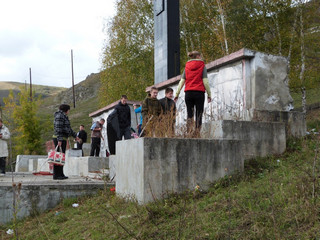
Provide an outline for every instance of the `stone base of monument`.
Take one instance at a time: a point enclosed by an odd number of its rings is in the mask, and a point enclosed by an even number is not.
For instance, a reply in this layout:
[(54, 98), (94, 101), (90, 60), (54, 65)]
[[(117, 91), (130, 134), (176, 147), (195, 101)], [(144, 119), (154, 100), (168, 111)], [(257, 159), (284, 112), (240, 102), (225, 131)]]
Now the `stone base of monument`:
[(82, 150), (78, 149), (70, 149), (66, 150), (66, 157), (82, 157)]
[[(69, 198), (77, 198), (81, 196), (95, 195), (96, 194), (103, 189), (112, 187), (114, 185), (98, 179), (93, 179), (89, 180), (78, 177), (71, 177), (66, 180), (53, 180), (51, 176), (35, 176), (31, 173), (13, 173), (7, 172), (5, 176), (1, 177), (0, 186), (0, 224), (7, 224), (15, 218), (20, 219), (30, 215), (37, 215), (42, 212), (55, 207), (65, 199)], [(13, 204), (15, 198), (17, 203), (15, 206), (15, 210)], [(13, 186), (13, 178), (15, 183), (20, 183)], [(76, 199), (73, 203), (77, 203)], [(21, 189), (18, 187), (21, 185)]]
[(17, 155), (16, 159), (15, 172), (33, 172), (37, 171), (39, 158), (40, 159), (46, 159), (47, 157), (47, 155)]
[(252, 121), (267, 122), (282, 122), (286, 124), (286, 133), (287, 137), (301, 137), (305, 136), (307, 131), (306, 124), (306, 118), (305, 113), (296, 111), (273, 111), (259, 110), (255, 110), (253, 114), (253, 116)]
[(90, 156), (91, 146), (91, 144), (89, 143), (84, 143), (82, 146), (83, 152), (85, 157), (86, 156)]
[(102, 169), (108, 169), (109, 167), (109, 158), (93, 157), (89, 156), (91, 157), (68, 157), (66, 160), (64, 167), (64, 174), (68, 176), (75, 176), (90, 177), (94, 173), (98, 174), (103, 175)]
[(116, 149), (122, 149), (116, 153), (116, 191), (120, 196), (132, 198), (136, 200), (141, 204), (163, 198), (169, 193), (181, 193), (187, 190), (194, 190), (197, 185), (203, 189), (207, 189), (210, 183), (224, 176), (238, 171), (242, 172), (244, 168), (244, 158), (242, 152), (242, 141), (233, 140), (186, 139), (171, 138), (140, 138), (116, 142)]
[(207, 138), (218, 139), (224, 139), (243, 140), (243, 152), (245, 159), (248, 159), (256, 157), (262, 157), (273, 154), (282, 154), (286, 149), (286, 124), (283, 122), (259, 122), (243, 121), (223, 120), (218, 121), (214, 121), (210, 123), (204, 124), (203, 128), (207, 131), (202, 133), (203, 137)]
[(116, 182), (116, 156), (114, 155), (110, 155), (109, 158), (109, 178), (111, 182)]
[(47, 158), (38, 158), (36, 173), (37, 171), (38, 173), (41, 172), (53, 173), (53, 169), (51, 166), (51, 170), (47, 160)]

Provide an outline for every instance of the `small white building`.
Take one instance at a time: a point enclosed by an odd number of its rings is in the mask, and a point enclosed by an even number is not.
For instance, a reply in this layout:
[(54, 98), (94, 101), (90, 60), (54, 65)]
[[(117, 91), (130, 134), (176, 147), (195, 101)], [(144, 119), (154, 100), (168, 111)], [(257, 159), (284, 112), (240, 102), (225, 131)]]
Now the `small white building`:
[[(110, 114), (111, 114), (115, 107), (119, 102), (120, 100), (117, 101), (112, 103), (96, 111), (89, 114), (89, 117), (91, 117), (93, 122), (99, 121), (101, 118), (105, 119), (105, 123), (103, 127), (102, 134), (104, 139), (101, 140), (101, 145), (100, 156), (102, 157), (106, 157), (106, 150), (108, 150), (109, 152), (107, 137), (107, 127), (106, 129), (107, 123), (107, 119)], [(140, 113), (136, 114), (133, 107), (134, 104), (140, 105), (143, 103), (139, 101), (132, 101), (128, 100), (127, 103), (129, 105), (131, 112), (131, 128), (135, 130), (137, 133), (137, 126), (140, 122)], [(90, 135), (88, 136), (90, 139)], [(90, 134), (91, 134), (92, 133), (87, 133)]]

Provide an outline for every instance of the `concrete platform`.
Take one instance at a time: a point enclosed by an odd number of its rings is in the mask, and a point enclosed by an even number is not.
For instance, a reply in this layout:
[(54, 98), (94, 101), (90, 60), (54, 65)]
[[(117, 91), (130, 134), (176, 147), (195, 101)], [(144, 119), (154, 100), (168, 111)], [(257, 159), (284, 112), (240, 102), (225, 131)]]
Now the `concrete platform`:
[(17, 217), (21, 218), (56, 207), (63, 199), (95, 194), (106, 187), (108, 188), (115, 185), (102, 180), (86, 177), (71, 177), (65, 180), (53, 180), (52, 175), (34, 175), (31, 173), (7, 173), (6, 175), (0, 177), (0, 224), (5, 224), (11, 221), (14, 215), (13, 204), (15, 202), (17, 206)]
[(64, 173), (68, 176), (78, 176), (85, 177), (90, 175), (90, 173), (95, 173), (93, 172), (99, 173), (103, 169), (108, 169), (109, 167), (109, 159), (107, 158), (86, 156), (88, 157), (68, 157), (65, 164), (64, 169)]
[(63, 182), (63, 183), (74, 184), (80, 184), (91, 183), (102, 184), (105, 182), (98, 178), (94, 178), (75, 176), (70, 176), (68, 179), (64, 180), (53, 180), (53, 179), (52, 175), (35, 175), (31, 173), (25, 172), (18, 172), (10, 173), (12, 172), (7, 172), (4, 176), (0, 176), (0, 187), (3, 186), (12, 186), (12, 182), (18, 183), (20, 182), (24, 185), (35, 185), (42, 184), (40, 185), (51, 184), (55, 184)]
[(235, 172), (242, 172), (244, 168), (244, 158), (242, 148), (242, 141), (234, 140), (185, 139), (170, 138), (140, 138), (121, 141), (116, 141), (116, 148), (117, 150), (115, 158), (116, 180), (116, 193), (121, 196), (128, 198), (133, 198), (142, 204), (165, 197), (169, 193), (181, 193), (187, 190), (194, 190), (198, 185), (203, 189), (207, 189), (212, 182), (220, 178)]
[(204, 124), (205, 128), (207, 131), (204, 135), (205, 138), (214, 139), (218, 139), (243, 140), (243, 148), (242, 148), (245, 160), (257, 157), (264, 157), (273, 154), (282, 154), (286, 149), (286, 126), (284, 122), (262, 122), (244, 121), (222, 120), (217, 121), (213, 121), (209, 124)]

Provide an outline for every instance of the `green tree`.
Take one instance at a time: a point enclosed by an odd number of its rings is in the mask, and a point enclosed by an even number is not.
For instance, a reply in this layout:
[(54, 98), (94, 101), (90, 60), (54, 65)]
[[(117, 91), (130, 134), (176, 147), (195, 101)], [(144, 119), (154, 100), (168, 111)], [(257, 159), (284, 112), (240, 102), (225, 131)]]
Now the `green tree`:
[(103, 70), (101, 76), (102, 86), (99, 95), (101, 105), (109, 104), (119, 99), (122, 94), (126, 94), (130, 100), (142, 100), (146, 95), (145, 91), (146, 87), (152, 85), (154, 77), (153, 68), (154, 70), (153, 57), (153, 5), (151, 0), (120, 0), (116, 2), (117, 11), (116, 15), (107, 25), (107, 32), (108, 40), (103, 52)]
[[(180, 56), (181, 68), (183, 68), (189, 51), (199, 50), (207, 63), (243, 48), (247, 48), (268, 53), (287, 57), (289, 62), (289, 84), (291, 89), (300, 91), (301, 84), (300, 75), (302, 63), (301, 58), (302, 41), (300, 28), (304, 28), (305, 56), (304, 84), (307, 89), (320, 85), (319, 64), (320, 53), (319, 48), (319, 17), (320, 1), (316, 0), (305, 1), (299, 0), (209, 0), (198, 1), (194, 0), (180, 0), (180, 34), (181, 52)], [(126, 93), (132, 99), (141, 100), (145, 95), (145, 87), (153, 84), (153, 74), (154, 70), (153, 61), (153, 19), (152, 2), (147, 0), (118, 0), (117, 5), (117, 14), (108, 24), (108, 39), (103, 55), (102, 87), (100, 97), (102, 105), (118, 100), (120, 95)], [(303, 8), (303, 15), (299, 14), (299, 8)]]
[(43, 154), (44, 150), (41, 141), (41, 128), (39, 119), (36, 114), (38, 110), (40, 102), (40, 96), (35, 98), (31, 99), (29, 95), (29, 91), (21, 87), (21, 92), (18, 94), (17, 99), (14, 96), (12, 90), (8, 97), (4, 99), (5, 107), (5, 111), (10, 119), (9, 126), (12, 133), (12, 141), (14, 153), (13, 155), (24, 154), (28, 155), (31, 154)]

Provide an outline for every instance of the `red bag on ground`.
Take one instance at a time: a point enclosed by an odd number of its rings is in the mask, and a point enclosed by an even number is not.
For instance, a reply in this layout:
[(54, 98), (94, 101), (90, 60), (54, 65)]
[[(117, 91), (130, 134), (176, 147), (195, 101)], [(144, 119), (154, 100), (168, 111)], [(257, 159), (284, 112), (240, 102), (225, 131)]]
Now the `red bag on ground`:
[(56, 150), (50, 150), (48, 153), (48, 157), (47, 159), (48, 163), (54, 163), (52, 164), (63, 166), (65, 163), (65, 155), (66, 154), (62, 153), (61, 147), (59, 148), (60, 152), (56, 151), (58, 150), (58, 146), (54, 149)]

